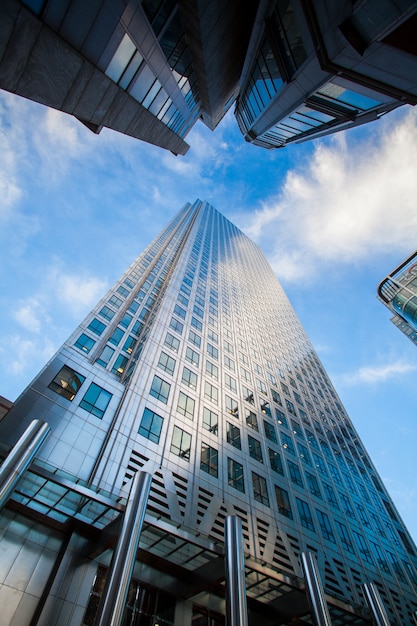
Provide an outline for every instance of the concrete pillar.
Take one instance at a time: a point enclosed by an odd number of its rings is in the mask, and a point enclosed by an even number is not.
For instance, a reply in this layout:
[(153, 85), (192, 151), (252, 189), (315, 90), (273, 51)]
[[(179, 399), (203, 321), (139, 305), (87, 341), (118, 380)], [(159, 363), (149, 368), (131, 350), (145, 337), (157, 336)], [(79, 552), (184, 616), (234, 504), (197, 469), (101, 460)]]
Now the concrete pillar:
[(0, 510), (4, 506), (12, 493), (16, 487), (17, 483), (34, 458), (50, 431), (49, 423), (39, 420), (33, 420), (29, 425), (12, 449), (3, 463), (0, 468)]
[(142, 471), (136, 473), (133, 479), (118, 542), (115, 549), (111, 563), (106, 584), (96, 620), (97, 626), (120, 626), (122, 619), (125, 604), (134, 565), (149, 494), (153, 475)]
[(242, 524), (239, 516), (226, 516), (225, 533), (225, 561), (226, 583), (226, 600), (227, 626), (248, 626), (248, 619), (246, 597), (244, 554), (242, 532)]
[(331, 626), (331, 621), (329, 612), (317, 565), (314, 557), (311, 552), (303, 552), (301, 555), (302, 566), (306, 585), (308, 598), (311, 612), (315, 626)]

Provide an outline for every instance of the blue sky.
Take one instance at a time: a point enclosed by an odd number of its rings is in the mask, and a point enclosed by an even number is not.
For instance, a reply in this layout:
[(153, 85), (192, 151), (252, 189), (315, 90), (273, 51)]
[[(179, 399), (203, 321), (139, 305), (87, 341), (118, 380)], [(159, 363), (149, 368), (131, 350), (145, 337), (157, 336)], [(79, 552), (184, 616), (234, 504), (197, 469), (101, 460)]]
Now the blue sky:
[(199, 123), (188, 137), (191, 148), (186, 157), (176, 157), (160, 149), (104, 129), (97, 137), (71, 117), (0, 91), (0, 394), (14, 400), (100, 297), (184, 203), (199, 198), (209, 201), (259, 244), (274, 268), (347, 410), (412, 535), (417, 539), (417, 456), (414, 449), (417, 438), (417, 349), (389, 322), (389, 312), (375, 299), (378, 282), (417, 247), (417, 111), (406, 106), (367, 126), (318, 141), (271, 152), (246, 144), (230, 114), (213, 134)]

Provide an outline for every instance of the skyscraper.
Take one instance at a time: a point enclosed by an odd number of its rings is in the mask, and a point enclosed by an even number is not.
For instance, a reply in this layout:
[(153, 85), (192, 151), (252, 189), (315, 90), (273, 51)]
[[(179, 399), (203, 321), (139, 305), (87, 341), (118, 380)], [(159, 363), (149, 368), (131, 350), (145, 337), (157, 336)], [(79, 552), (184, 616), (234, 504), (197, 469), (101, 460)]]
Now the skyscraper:
[(16, 402), (0, 423), (3, 457), (34, 418), (46, 421), (51, 429), (29, 470), (25, 471), (2, 514), (4, 557), (0, 560), (1, 582), (0, 596), (8, 624), (93, 625), (117, 536), (133, 477), (143, 471), (153, 477), (135, 565), (127, 599), (125, 624), (223, 625), (225, 612), (224, 527), (230, 516), (241, 519), (245, 560), (246, 586), (250, 624), (311, 624), (300, 557), (303, 552), (315, 555), (333, 624), (372, 624), (361, 585), (373, 583), (392, 625), (411, 626), (416, 607), (416, 548), (281, 287), (258, 247), (208, 203), (186, 204), (106, 294)]
[(74, 115), (95, 133), (108, 127), (180, 154), (187, 152), (186, 135), (199, 118), (213, 130), (233, 104), (240, 129), (247, 141), (269, 149), (303, 141), (369, 122), (406, 103), (417, 104), (417, 54), (414, 35), (417, 21), (416, 0), (386, 1), (381, 11), (379, 1), (353, 2), (349, 0), (253, 0), (244, 4), (236, 0), (95, 0), (86, 4), (75, 0), (3, 0), (0, 6), (0, 88)]
[(416, 251), (382, 280), (378, 287), (378, 296), (380, 300), (393, 314), (391, 320), (413, 343), (417, 344), (417, 252)]

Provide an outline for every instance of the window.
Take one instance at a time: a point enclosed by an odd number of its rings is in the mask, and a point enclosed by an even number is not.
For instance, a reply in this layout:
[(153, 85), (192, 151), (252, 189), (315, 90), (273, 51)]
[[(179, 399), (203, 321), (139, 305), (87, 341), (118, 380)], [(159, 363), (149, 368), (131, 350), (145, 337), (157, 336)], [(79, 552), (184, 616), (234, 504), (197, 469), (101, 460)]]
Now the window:
[(236, 426), (232, 424), (227, 422), (226, 428), (227, 432), (227, 442), (238, 449), (241, 449), (241, 440), (240, 429)]
[(298, 498), (296, 498), (297, 505), (299, 513), (301, 524), (306, 528), (310, 530), (315, 531), (310, 509), (309, 505), (304, 501)]
[(177, 407), (177, 411), (185, 416), (189, 419), (193, 420), (194, 414), (195, 404), (195, 400), (187, 395), (181, 391), (179, 394)]
[(188, 461), (189, 461), (190, 457), (191, 443), (191, 435), (187, 433), (183, 430), (177, 426), (174, 426), (173, 434), (172, 439), (170, 451), (174, 454)]
[(186, 310), (179, 306), (180, 305), (175, 305), (173, 313), (179, 317), (183, 319), (185, 319), (186, 315)]
[(181, 380), (184, 384), (188, 385), (190, 388), (195, 390), (197, 385), (197, 374), (196, 374), (188, 368), (187, 367), (183, 367), (182, 379)]
[(268, 447), (268, 452), (270, 461), (271, 469), (276, 472), (284, 476), (284, 472), (281, 459), (279, 453), (269, 448)]
[(296, 413), (295, 408), (293, 404), (290, 400), (286, 399), (285, 400), (287, 409), (291, 414), (296, 415)]
[(110, 321), (113, 317), (115, 313), (107, 306), (105, 306), (100, 310), (99, 315), (100, 315), (107, 320)]
[(281, 437), (283, 445), (284, 450), (285, 449), (292, 454), (295, 455), (295, 451), (294, 444), (290, 436), (284, 433), (281, 433)]
[(113, 344), (117, 346), (120, 342), (122, 337), (123, 337), (125, 331), (119, 327), (117, 327), (114, 331), (110, 337), (108, 341)]
[(335, 540), (329, 517), (325, 513), (317, 509), (316, 510), (317, 516), (321, 532), (323, 537), (335, 544)]
[(303, 483), (300, 470), (298, 466), (294, 463), (290, 461), (287, 461), (288, 468), (290, 477), (293, 483), (303, 487)]
[(337, 520), (334, 520), (334, 522), (338, 531), (341, 544), (344, 549), (351, 553), (355, 553), (354, 552), (353, 546), (346, 526)]
[(273, 425), (268, 422), (268, 421), (264, 420), (264, 429), (266, 438), (275, 443), (277, 443), (277, 437), (275, 429)]
[(89, 353), (91, 349), (94, 345), (95, 344), (95, 340), (94, 340), (83, 333), (79, 336), (79, 337), (74, 344), (74, 346), (83, 351), (86, 353)]
[(55, 377), (47, 387), (68, 400), (72, 401), (79, 390), (85, 379), (85, 376), (81, 375), (71, 368), (64, 365)]
[(171, 385), (159, 377), (160, 376), (155, 375), (153, 381), (151, 388), (149, 393), (156, 398), (162, 402), (166, 404), (167, 402), (170, 390)]
[(248, 426), (257, 431), (258, 431), (258, 426), (257, 417), (255, 413), (249, 410), (246, 410), (246, 422)]
[(218, 451), (206, 443), (202, 442), (201, 447), (201, 459), (200, 468), (204, 471), (213, 476), (218, 477)]
[(314, 464), (319, 471), (320, 472), (325, 475), (327, 475), (327, 471), (325, 462), (324, 461), (320, 456), (313, 452), (312, 455)]
[(233, 360), (229, 357), (226, 355), (224, 355), (224, 363), (226, 367), (232, 371), (236, 370), (235, 369), (235, 364)]
[(111, 359), (115, 351), (114, 349), (109, 346), (105, 346), (102, 351), (98, 358), (96, 359), (96, 363), (97, 363), (103, 367), (106, 367)]
[(217, 435), (218, 427), (218, 416), (216, 413), (205, 407), (204, 406), (203, 413), (203, 427), (213, 434)]
[(113, 373), (120, 377), (123, 373), (125, 369), (126, 365), (128, 361), (127, 357), (126, 357), (121, 354), (119, 354), (119, 355), (116, 359), (111, 370), (112, 372)]
[(192, 326), (197, 329), (197, 330), (202, 331), (202, 322), (193, 316), (191, 319), (191, 326)]
[(174, 336), (171, 333), (167, 332), (165, 340), (165, 345), (166, 345), (172, 349), (173, 351), (178, 352), (179, 347), (180, 345), (180, 341)]
[(353, 533), (359, 552), (364, 559), (369, 563), (373, 563), (373, 558), (372, 560), (371, 554), (365, 539), (361, 534), (355, 531), (353, 531)]
[(91, 383), (79, 406), (97, 417), (101, 419), (103, 416), (112, 396), (112, 394), (94, 383)]
[(310, 465), (311, 465), (311, 460), (309, 452), (307, 448), (303, 444), (299, 443), (297, 443), (297, 445), (300, 457), (305, 464)]
[(236, 489), (241, 492), (245, 492), (244, 483), (243, 465), (234, 460), (235, 459), (228, 458), (228, 484)]
[(263, 463), (263, 459), (261, 443), (256, 439), (249, 435), (248, 434), (249, 453), (251, 457), (260, 462)]
[(354, 511), (353, 510), (352, 505), (349, 498), (345, 494), (339, 493), (339, 497), (342, 503), (342, 507), (344, 511), (347, 516), (352, 518), (355, 519)]
[(171, 318), (170, 327), (179, 334), (182, 334), (183, 330), (183, 325), (180, 321), (173, 317)]
[(206, 373), (210, 375), (212, 377), (217, 380), (218, 378), (218, 367), (214, 364), (207, 360), (206, 363)]
[(151, 441), (155, 443), (159, 443), (163, 422), (163, 418), (154, 412), (145, 407), (138, 433), (145, 437)]
[(130, 335), (129, 335), (124, 344), (122, 349), (129, 354), (131, 354), (132, 353), (137, 342), (137, 339), (136, 339)]
[(204, 397), (216, 404), (218, 404), (218, 389), (209, 383), (205, 381), (204, 393)]
[(189, 341), (195, 345), (195, 346), (200, 347), (201, 345), (201, 337), (193, 331), (191, 329), (189, 332)]
[(293, 519), (293, 515), (291, 509), (290, 501), (288, 492), (284, 489), (276, 485), (275, 484), (276, 501), (277, 499), (278, 509), (279, 513), (289, 518), (289, 519)]
[(207, 345), (207, 352), (210, 356), (216, 360), (218, 360), (218, 349), (211, 344), (209, 342)]
[(108, 301), (111, 305), (115, 306), (115, 308), (119, 308), (122, 304), (122, 299), (118, 298), (117, 296), (113, 294)]
[(210, 328), (208, 331), (208, 338), (215, 343), (218, 343), (218, 334), (212, 330)]
[(276, 408), (276, 412), (277, 420), (278, 424), (287, 428), (288, 428), (288, 425), (287, 420), (285, 415), (281, 410), (277, 409)]
[(158, 367), (170, 374), (172, 375), (174, 373), (176, 362), (173, 358), (164, 352), (161, 352), (160, 359), (159, 357)]
[(96, 318), (93, 318), (93, 319), (88, 326), (88, 329), (94, 333), (95, 334), (99, 336), (101, 335), (106, 327), (107, 326)]
[(255, 500), (267, 506), (270, 506), (266, 479), (253, 472), (252, 473), (252, 479), (254, 492), (254, 496)]
[(237, 418), (239, 414), (239, 410), (237, 402), (232, 398), (226, 394), (225, 399), (225, 408), (227, 412), (235, 416)]
[(199, 363), (199, 353), (189, 347), (188, 346), (186, 350), (185, 359), (188, 361), (192, 364), (198, 367)]
[(236, 380), (228, 374), (226, 372), (225, 377), (225, 386), (233, 392), (237, 393), (237, 387)]
[(264, 382), (258, 379), (256, 379), (256, 385), (259, 391), (265, 395), (267, 395), (267, 390), (266, 386)]
[(312, 474), (308, 472), (305, 472), (305, 475), (308, 488), (311, 494), (321, 498), (321, 494), (318, 481), (316, 477)]

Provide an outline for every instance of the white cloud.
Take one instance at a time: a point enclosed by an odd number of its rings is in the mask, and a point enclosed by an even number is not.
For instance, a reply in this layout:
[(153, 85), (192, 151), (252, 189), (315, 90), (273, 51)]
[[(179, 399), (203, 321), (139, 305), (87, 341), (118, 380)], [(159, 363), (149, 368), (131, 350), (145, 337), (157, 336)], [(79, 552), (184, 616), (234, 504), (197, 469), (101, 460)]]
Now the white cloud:
[(42, 337), (42, 339), (32, 340), (23, 337), (19, 335), (14, 335), (9, 338), (10, 345), (14, 349), (9, 352), (13, 355), (7, 366), (7, 371), (11, 374), (17, 376), (33, 368), (33, 375), (45, 362), (49, 360), (56, 350), (56, 346), (47, 338)]
[(56, 295), (61, 302), (75, 315), (84, 314), (102, 297), (108, 286), (106, 281), (93, 276), (84, 276), (65, 274), (59, 274), (59, 280), (55, 284)]
[(356, 373), (344, 375), (343, 379), (346, 384), (354, 385), (363, 383), (370, 384), (377, 384), (399, 376), (405, 375), (417, 370), (417, 365), (416, 365), (399, 361), (398, 362), (385, 364), (377, 366), (368, 366), (360, 368)]
[(41, 304), (32, 298), (21, 304), (14, 314), (14, 316), (17, 322), (27, 331), (35, 333), (40, 333), (43, 314)]
[(250, 237), (262, 242), (263, 250), (268, 248), (273, 267), (281, 277), (291, 280), (315, 271), (324, 263), (350, 263), (371, 258), (387, 249), (410, 252), (414, 248), (417, 236), (417, 212), (414, 207), (417, 189), (417, 111), (405, 108), (402, 114), (374, 124), (375, 134), (370, 126), (360, 140), (342, 132), (325, 142), (316, 142), (310, 160), (298, 165), (287, 173), (283, 188), (275, 198), (271, 198), (248, 222), (245, 230)]

